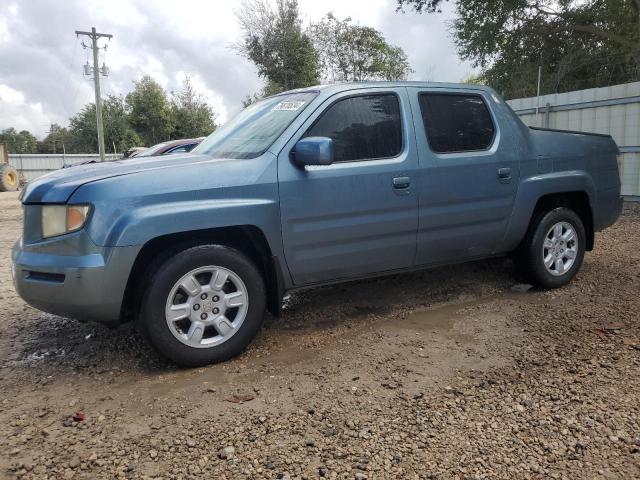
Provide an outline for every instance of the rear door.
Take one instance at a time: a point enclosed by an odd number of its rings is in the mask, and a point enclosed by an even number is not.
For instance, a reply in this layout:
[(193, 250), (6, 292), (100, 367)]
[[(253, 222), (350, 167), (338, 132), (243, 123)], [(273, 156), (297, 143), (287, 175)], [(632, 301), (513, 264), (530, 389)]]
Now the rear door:
[[(416, 243), (418, 196), (413, 184), (418, 162), (408, 98), (405, 88), (349, 90), (330, 97), (316, 110), (279, 154), (278, 167), (282, 230), (286, 262), (296, 285), (323, 282), (412, 266), (415, 255)], [(296, 141), (305, 136), (325, 136), (334, 140), (336, 162), (332, 165), (299, 167), (290, 160)]]
[(416, 132), (420, 161), (420, 171), (416, 185), (419, 192), (419, 223), (416, 260), (417, 265), (451, 262), (490, 255), (497, 252), (503, 238), (512, 209), (519, 178), (518, 146), (513, 137), (501, 129), (500, 109), (496, 109), (498, 97), (481, 90), (453, 90), (416, 88), (412, 87), (410, 93), (416, 124)]

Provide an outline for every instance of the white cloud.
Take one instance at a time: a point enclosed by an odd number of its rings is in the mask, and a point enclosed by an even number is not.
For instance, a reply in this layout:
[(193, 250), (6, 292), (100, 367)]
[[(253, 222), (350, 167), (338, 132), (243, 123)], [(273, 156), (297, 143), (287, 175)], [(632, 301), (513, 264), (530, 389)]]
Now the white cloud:
[(152, 56), (148, 56), (145, 64), (141, 68), (142, 73), (150, 76), (156, 81), (164, 88), (166, 89), (169, 84), (169, 79), (165, 72), (163, 63), (157, 58)]
[(391, 43), (401, 46), (406, 52), (414, 71), (411, 80), (449, 82), (455, 83), (459, 82), (473, 71), (471, 64), (460, 60), (456, 53), (455, 46), (451, 38), (448, 27), (454, 16), (454, 6), (450, 3), (444, 3), (442, 14), (417, 14), (407, 9), (406, 13), (397, 13), (393, 15), (386, 15), (378, 27), (386, 36)]
[[(221, 124), (225, 123), (229, 118), (229, 113), (223, 97), (207, 87), (207, 85), (203, 78), (197, 73), (190, 73), (183, 71), (176, 72), (175, 79), (180, 86), (184, 83), (186, 77), (189, 76), (193, 87), (198, 94), (202, 95), (209, 105), (211, 105), (216, 115), (216, 123)], [(179, 91), (180, 87), (177, 87), (175, 91)]]
[(0, 18), (0, 44), (5, 42), (9, 42), (10, 36), (6, 20)]
[(362, 0), (358, 1), (332, 0), (325, 0), (321, 1), (313, 0), (300, 0), (299, 5), (301, 13), (306, 20), (311, 21), (317, 21), (329, 12), (331, 12), (339, 19), (351, 17), (353, 21), (361, 25), (372, 26), (378, 28), (382, 18), (388, 15), (393, 15), (395, 10), (395, 2), (386, 0)]
[[(0, 130), (11, 127), (15, 128), (17, 131), (28, 130), (32, 132), (39, 131), (50, 124), (50, 120), (48, 116), (43, 113), (42, 105), (39, 103), (26, 103), (24, 94), (4, 84), (0, 84)], [(8, 123), (3, 119), (10, 119)]]
[(0, 101), (2, 104), (7, 103), (14, 105), (20, 105), (24, 104), (24, 96), (21, 92), (1, 83), (0, 85)]

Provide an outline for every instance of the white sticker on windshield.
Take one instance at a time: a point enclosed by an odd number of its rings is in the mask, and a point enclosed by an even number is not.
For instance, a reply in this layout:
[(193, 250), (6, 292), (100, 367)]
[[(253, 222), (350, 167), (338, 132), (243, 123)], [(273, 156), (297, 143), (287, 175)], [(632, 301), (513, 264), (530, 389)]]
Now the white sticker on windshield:
[(305, 103), (305, 101), (296, 100), (294, 101), (283, 101), (274, 106), (273, 111), (296, 111), (300, 109)]

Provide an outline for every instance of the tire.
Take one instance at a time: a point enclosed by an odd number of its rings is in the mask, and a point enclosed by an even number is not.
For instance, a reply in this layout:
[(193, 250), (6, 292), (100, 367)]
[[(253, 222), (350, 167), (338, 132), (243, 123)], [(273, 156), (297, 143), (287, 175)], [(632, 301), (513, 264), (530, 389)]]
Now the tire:
[[(262, 325), (266, 304), (266, 290), (263, 277), (257, 267), (245, 256), (235, 249), (218, 245), (203, 245), (189, 248), (180, 252), (151, 269), (152, 275), (143, 298), (139, 320), (145, 335), (160, 355), (182, 367), (196, 367), (227, 360), (241, 353), (256, 335)], [(226, 276), (227, 282), (222, 284)]]
[(5, 192), (10, 192), (18, 190), (20, 182), (20, 178), (18, 173), (15, 168), (8, 164), (2, 164), (0, 167), (0, 191)]
[(559, 288), (569, 283), (578, 272), (582, 264), (585, 252), (586, 242), (586, 235), (583, 223), (578, 215), (572, 210), (565, 207), (558, 207), (551, 210), (537, 215), (534, 219), (525, 239), (515, 255), (515, 264), (532, 284), (544, 288)]

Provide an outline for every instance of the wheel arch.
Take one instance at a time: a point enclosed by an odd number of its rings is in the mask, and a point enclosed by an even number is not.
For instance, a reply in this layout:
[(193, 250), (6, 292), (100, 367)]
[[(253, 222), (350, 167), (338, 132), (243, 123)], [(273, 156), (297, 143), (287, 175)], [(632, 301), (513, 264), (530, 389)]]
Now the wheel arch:
[(524, 178), (519, 184), (512, 208), (512, 213), (507, 226), (504, 239), (500, 248), (501, 252), (512, 252), (518, 249), (529, 233), (532, 223), (541, 209), (556, 206), (566, 206), (576, 210), (585, 225), (585, 230), (588, 235), (587, 247), (593, 249), (594, 239), (594, 208), (596, 197), (596, 191), (592, 176), (584, 170), (569, 170), (535, 175)]
[(540, 196), (537, 201), (529, 220), (526, 238), (530, 230), (534, 228), (536, 219), (541, 215), (557, 207), (564, 207), (569, 208), (575, 212), (580, 218), (583, 224), (587, 238), (586, 245), (586, 251), (593, 251), (594, 243), (594, 227), (593, 212), (589, 196), (586, 191), (579, 191), (572, 191), (551, 193)]
[(235, 249), (248, 256), (260, 270), (263, 276), (267, 293), (267, 308), (274, 316), (279, 316), (284, 288), (283, 276), (279, 261), (273, 254), (266, 237), (260, 228), (253, 225), (238, 225), (189, 231), (167, 234), (155, 237), (147, 241), (137, 255), (128, 278), (121, 309), (121, 322), (126, 322), (135, 319), (139, 312), (142, 297), (153, 274), (152, 265), (157, 265), (179, 252), (188, 248), (199, 245), (212, 244), (224, 245)]

